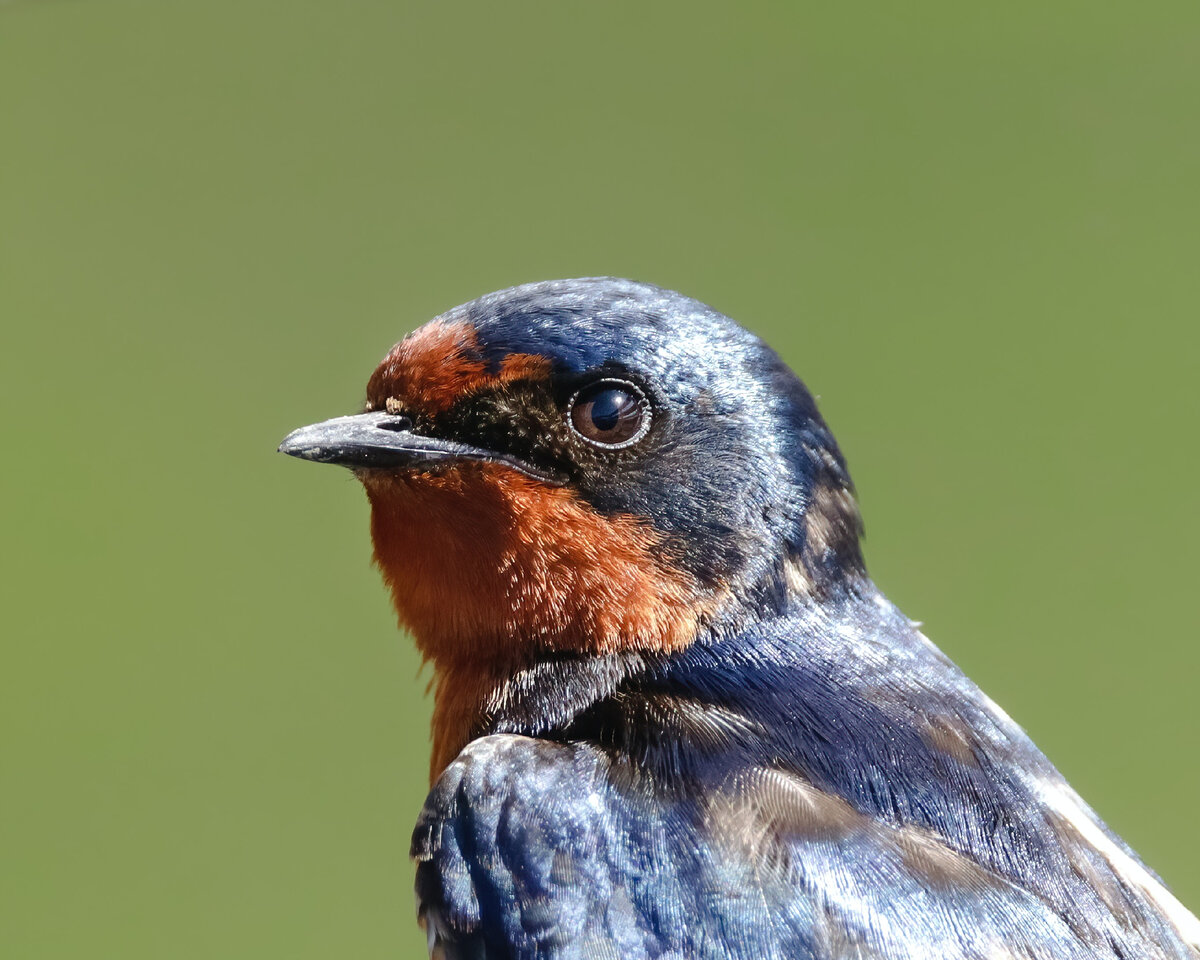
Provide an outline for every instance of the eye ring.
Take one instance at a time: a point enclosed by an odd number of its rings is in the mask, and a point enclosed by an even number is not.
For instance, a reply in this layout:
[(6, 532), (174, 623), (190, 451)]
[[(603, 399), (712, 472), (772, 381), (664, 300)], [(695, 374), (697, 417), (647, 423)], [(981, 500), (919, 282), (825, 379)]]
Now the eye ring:
[(609, 377), (590, 382), (574, 393), (568, 402), (566, 419), (569, 427), (577, 437), (592, 446), (606, 450), (624, 449), (639, 442), (649, 430), (652, 420), (650, 406), (645, 394), (637, 385), (625, 380)]

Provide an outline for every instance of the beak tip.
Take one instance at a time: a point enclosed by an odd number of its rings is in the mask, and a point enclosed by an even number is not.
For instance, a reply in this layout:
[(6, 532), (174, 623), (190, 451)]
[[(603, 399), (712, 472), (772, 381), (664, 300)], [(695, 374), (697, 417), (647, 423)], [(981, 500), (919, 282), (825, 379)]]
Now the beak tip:
[(306, 440), (303, 435), (307, 432), (308, 428), (301, 428), (286, 435), (278, 446), (275, 452), (302, 459), (312, 459), (319, 451), (319, 447), (313, 443), (311, 436)]

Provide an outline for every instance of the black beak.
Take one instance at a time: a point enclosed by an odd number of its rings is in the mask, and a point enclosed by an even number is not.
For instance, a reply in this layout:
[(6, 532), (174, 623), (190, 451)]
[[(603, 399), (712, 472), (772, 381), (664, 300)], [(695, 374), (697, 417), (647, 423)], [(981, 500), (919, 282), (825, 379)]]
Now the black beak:
[(477, 461), (502, 463), (538, 480), (554, 483), (561, 482), (547, 473), (508, 455), (451, 440), (414, 434), (409, 419), (380, 412), (373, 412), (335, 418), (300, 428), (289, 434), (278, 447), (278, 451), (302, 459), (360, 469), (389, 469), (422, 468), (457, 461)]

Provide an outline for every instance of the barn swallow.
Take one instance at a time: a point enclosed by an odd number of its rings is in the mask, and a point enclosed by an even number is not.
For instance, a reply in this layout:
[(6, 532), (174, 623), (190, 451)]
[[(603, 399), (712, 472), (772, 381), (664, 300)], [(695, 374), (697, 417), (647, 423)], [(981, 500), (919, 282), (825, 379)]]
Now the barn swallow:
[(1141, 960), (1200, 957), (1200, 923), (1081, 799), (1017, 725), (890, 603), (868, 577), (860, 548), (861, 519), (843, 456), (804, 385), (769, 347), (725, 316), (679, 293), (615, 278), (529, 284), (482, 297), (438, 317), (397, 344), (369, 378), (365, 412), (301, 428), (283, 440), (283, 453), (352, 468), (369, 496), (374, 555), (403, 624), (434, 668), (431, 791), (413, 834), (419, 918), (435, 957), (879, 960)]

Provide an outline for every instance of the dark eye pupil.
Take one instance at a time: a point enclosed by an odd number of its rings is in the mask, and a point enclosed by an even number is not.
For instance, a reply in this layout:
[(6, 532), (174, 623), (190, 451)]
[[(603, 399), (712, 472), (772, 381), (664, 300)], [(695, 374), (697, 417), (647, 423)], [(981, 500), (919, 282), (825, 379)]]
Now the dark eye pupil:
[(643, 398), (632, 386), (618, 385), (610, 381), (595, 384), (582, 390), (576, 397), (570, 414), (572, 426), (583, 437), (599, 445), (616, 446), (637, 439), (644, 429), (647, 412)]
[(631, 398), (625, 392), (615, 389), (602, 390), (591, 402), (590, 415), (592, 423), (598, 431), (606, 432), (614, 430), (619, 424), (622, 408), (630, 402)]

